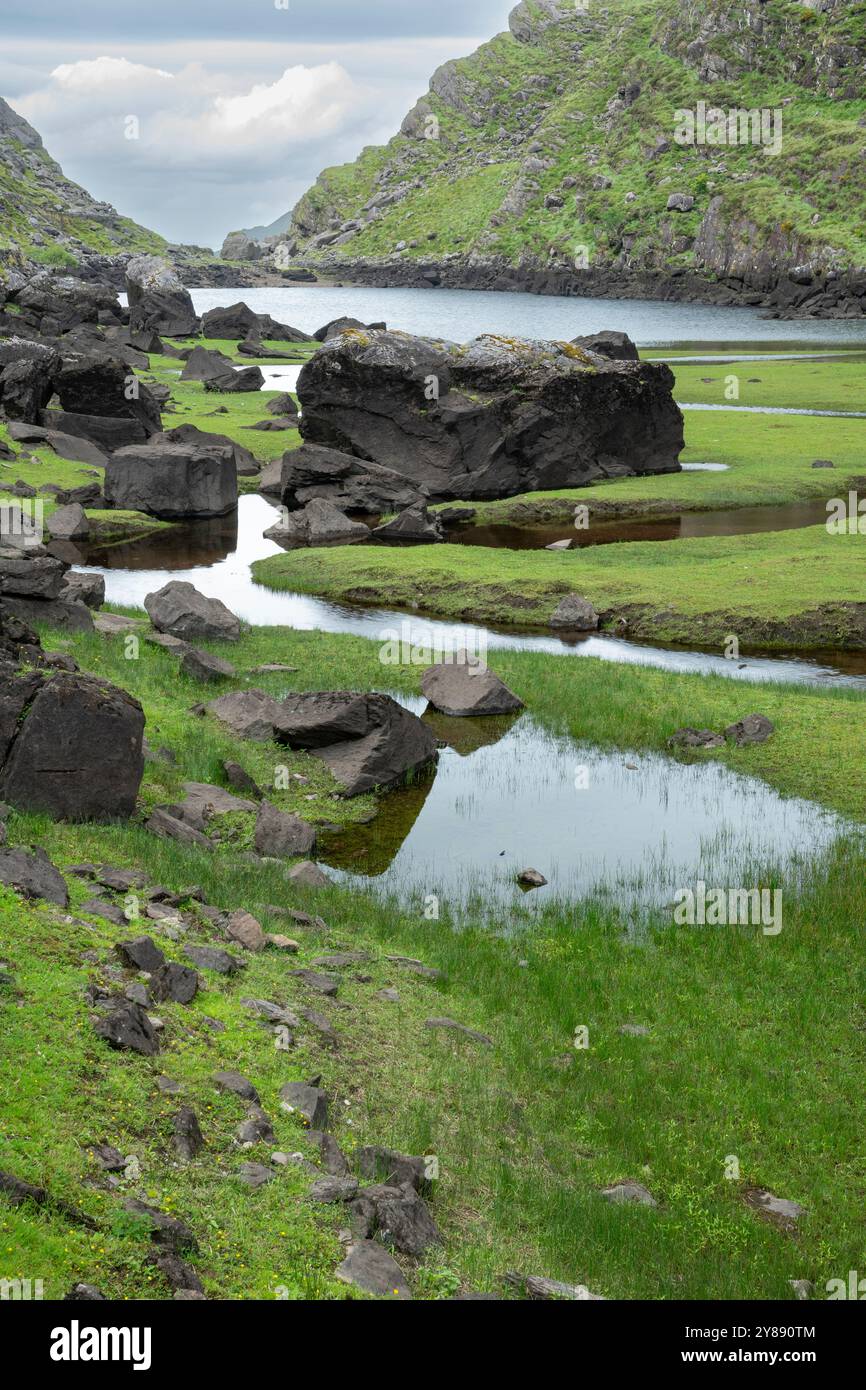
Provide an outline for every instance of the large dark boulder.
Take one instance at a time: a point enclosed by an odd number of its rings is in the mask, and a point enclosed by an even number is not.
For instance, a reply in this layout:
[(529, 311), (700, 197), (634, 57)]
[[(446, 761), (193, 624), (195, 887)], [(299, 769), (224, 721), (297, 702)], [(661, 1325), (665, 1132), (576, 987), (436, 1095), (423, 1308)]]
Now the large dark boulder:
[(297, 390), (303, 410), (300, 427), (304, 440), (391, 469), (440, 498), (492, 498), (579, 485), (601, 478), (677, 471), (684, 442), (682, 416), (673, 398), (674, 375), (666, 365), (614, 360), (568, 343), (518, 340), (486, 334), (461, 347), (399, 332), (348, 332), (324, 344), (301, 371)]
[(289, 696), (283, 703), (275, 727), (275, 739), (295, 749), (307, 749), (325, 762), (347, 796), (355, 796), (377, 788), (384, 789), (396, 785), (435, 760), (437, 749), (436, 738), (422, 721), (386, 695), (345, 692), (315, 692)]
[(36, 361), (45, 365), (52, 376), (61, 366), (60, 353), (53, 345), (20, 337), (14, 336), (0, 342), (0, 372), (11, 364), (23, 361)]
[(54, 410), (43, 410), (40, 423), (50, 432), (78, 438), (96, 445), (106, 454), (124, 447), (145, 442), (152, 433), (139, 419), (80, 414)]
[(159, 405), (148, 389), (122, 361), (104, 354), (72, 360), (67, 363), (55, 379), (55, 389), (64, 411), (81, 416), (100, 416), (136, 420), (148, 435), (160, 431), (162, 427)]
[(197, 381), (204, 382), (225, 377), (233, 372), (234, 368), (232, 360), (220, 351), (207, 349), (198, 345), (192, 352), (186, 362), (180, 376), (181, 381)]
[(283, 457), (280, 484), (280, 497), (289, 510), (299, 509), (315, 499), (327, 500), (342, 511), (359, 511), (375, 515), (383, 512), (400, 511), (420, 503), (427, 495), (426, 487), (393, 470), (361, 460), (347, 453), (304, 443), (299, 449), (287, 452)]
[(145, 596), (145, 608), (155, 628), (159, 631), (184, 640), (197, 637), (230, 640), (237, 640), (240, 635), (240, 622), (220, 600), (208, 598), (202, 594), (191, 584), (181, 581), (172, 581), (156, 592)]
[(258, 392), (264, 387), (265, 379), (259, 366), (251, 366), (229, 371), (226, 375), (208, 379), (204, 383), (205, 391), (209, 392), (230, 393), (247, 393)]
[(91, 677), (63, 672), (42, 680), (19, 719), (17, 730), (0, 769), (0, 797), (18, 808), (46, 813), (58, 819), (105, 822), (127, 818), (133, 813), (144, 766), (142, 746), (145, 719), (140, 703), (122, 689)]
[(237, 471), (233, 453), (181, 443), (151, 443), (120, 449), (108, 459), (104, 484), (106, 500), (111, 507), (139, 511), (164, 519), (197, 518), (205, 519), (227, 515), (236, 508), (238, 499)]
[(251, 476), (260, 472), (260, 466), (251, 451), (226, 436), (202, 430), (191, 424), (182, 424), (152, 437), (151, 444), (182, 444), (195, 447), (200, 450), (217, 454), (233, 460), (239, 476)]
[(129, 328), (134, 332), (151, 331), (173, 337), (186, 337), (198, 333), (199, 322), (189, 293), (175, 270), (161, 257), (146, 255), (133, 258), (126, 267), (126, 283), (130, 312)]
[(52, 368), (46, 360), (29, 358), (10, 363), (0, 373), (0, 402), (7, 418), (34, 424), (39, 421), (41, 411), (51, 397), (53, 389)]
[(0, 550), (0, 596), (7, 598), (29, 598), (52, 600), (60, 597), (68, 564), (48, 553), (41, 545), (32, 547), (4, 545)]
[(299, 330), (275, 320), (268, 314), (257, 314), (242, 301), (230, 306), (216, 308), (205, 313), (202, 318), (201, 327), (202, 336), (208, 339), (240, 340), (253, 339), (263, 339), (282, 342), (298, 342), (307, 340), (308, 335)]
[(572, 345), (606, 357), (612, 360), (636, 362), (640, 360), (638, 349), (626, 333), (608, 330), (576, 338), (571, 341)]

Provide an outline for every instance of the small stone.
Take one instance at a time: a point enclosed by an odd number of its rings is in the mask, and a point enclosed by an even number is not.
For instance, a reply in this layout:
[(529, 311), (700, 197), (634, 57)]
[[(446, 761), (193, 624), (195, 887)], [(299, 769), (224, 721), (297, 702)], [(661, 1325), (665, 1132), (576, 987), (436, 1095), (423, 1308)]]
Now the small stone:
[(518, 883), (523, 887), (529, 889), (539, 888), (547, 885), (548, 881), (537, 869), (529, 868), (519, 872), (517, 879)]
[(330, 886), (332, 881), (313, 861), (305, 861), (293, 867), (288, 876), (290, 881), (305, 887), (316, 889), (324, 888)]
[(639, 1183), (627, 1180), (602, 1189), (600, 1195), (608, 1201), (615, 1203), (630, 1203), (643, 1205), (656, 1208), (659, 1204), (646, 1187)]
[(329, 974), (317, 972), (307, 969), (298, 969), (290, 972), (291, 975), (301, 980), (304, 985), (318, 993), (330, 997), (336, 997), (340, 986), (340, 981), (338, 977)]
[(404, 1300), (411, 1300), (412, 1294), (399, 1266), (381, 1245), (373, 1241), (361, 1240), (349, 1248), (346, 1257), (335, 1272), (337, 1278), (379, 1297)]
[(175, 1150), (183, 1162), (191, 1161), (200, 1151), (204, 1146), (204, 1140), (199, 1123), (194, 1111), (190, 1107), (184, 1106), (177, 1114), (174, 1121), (174, 1144)]
[(266, 936), (266, 945), (270, 945), (278, 949), (287, 953), (295, 954), (299, 951), (300, 947), (298, 942), (283, 935), (277, 934)]
[(308, 1200), (315, 1203), (332, 1204), (351, 1201), (357, 1194), (359, 1185), (356, 1179), (345, 1176), (327, 1176), (319, 1179), (313, 1184), (308, 1194)]
[(493, 1046), (493, 1040), (486, 1035), (449, 1018), (433, 1018), (425, 1020), (424, 1026), (433, 1030), (443, 1030), (453, 1032), (486, 1046)]
[(237, 1071), (228, 1070), (214, 1073), (211, 1079), (222, 1090), (230, 1092), (257, 1105), (260, 1105), (260, 1097), (250, 1081)]
[(228, 934), (248, 951), (256, 953), (264, 949), (267, 943), (265, 934), (259, 922), (246, 911), (240, 910), (234, 912), (230, 915), (226, 924), (226, 930)]
[(743, 746), (762, 743), (768, 740), (775, 731), (775, 726), (769, 719), (757, 714), (752, 714), (725, 729), (725, 738), (734, 742), (739, 746)]
[(243, 1163), (237, 1173), (238, 1180), (255, 1191), (273, 1181), (275, 1175), (272, 1169), (258, 1163)]

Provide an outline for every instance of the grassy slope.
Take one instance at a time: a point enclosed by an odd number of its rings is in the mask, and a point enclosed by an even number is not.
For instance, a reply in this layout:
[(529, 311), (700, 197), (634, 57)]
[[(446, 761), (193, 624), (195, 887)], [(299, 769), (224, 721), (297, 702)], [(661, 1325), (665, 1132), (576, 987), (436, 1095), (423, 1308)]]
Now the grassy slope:
[[(440, 141), (397, 135), (387, 146), (367, 149), (355, 164), (326, 170), (296, 210), (300, 224), (324, 228), (334, 213), (341, 222), (361, 215), (383, 169), (394, 172), (392, 185), (419, 177), (423, 184), (336, 250), (340, 257), (373, 258), (393, 253), (398, 242), (407, 241), (406, 260), (472, 250), (518, 262), (527, 253), (546, 263), (552, 246), (561, 262), (573, 263), (577, 246), (588, 246), (591, 267), (612, 262), (630, 236), (629, 264), (689, 267), (696, 263), (692, 247), (673, 248), (674, 237), (694, 238), (712, 197), (723, 196), (726, 220), (751, 219), (756, 231), (736, 237), (744, 246), (773, 239), (826, 259), (862, 266), (866, 261), (860, 206), (865, 192), (857, 122), (864, 112), (862, 93), (852, 100), (832, 100), (819, 73), (824, 48), (840, 40), (863, 45), (863, 8), (821, 14), (794, 3), (777, 3), (762, 13), (761, 71), (742, 71), (742, 36), (711, 39), (711, 51), (741, 70), (736, 80), (713, 82), (710, 95), (694, 67), (683, 62), (687, 40), (698, 35), (703, 11), (718, 19), (712, 5), (698, 5), (685, 15), (673, 1), (619, 0), (616, 25), (594, 14), (549, 28), (539, 46), (521, 45), (504, 33), (456, 65), (468, 107), (483, 116), (479, 127), (461, 110), (432, 94), (428, 103), (440, 121)], [(769, 160), (749, 147), (702, 149), (673, 144), (674, 110), (694, 107), (700, 98), (723, 107), (785, 108), (782, 154)], [(515, 182), (530, 136), (552, 167), (533, 174), (539, 188), (524, 211), (490, 220)], [(638, 81), (643, 88), (637, 100), (605, 127), (607, 104), (623, 83)], [(451, 165), (463, 142), (493, 163), (477, 171), (470, 163), (459, 179)], [(667, 214), (669, 192), (689, 191), (697, 200), (688, 214)], [(544, 207), (546, 194), (562, 194), (565, 177), (577, 178), (561, 209)], [(682, 51), (664, 47), (672, 20), (683, 21)], [(670, 149), (648, 161), (646, 151), (660, 136), (672, 142)], [(550, 76), (560, 90), (531, 88), (532, 78)], [(597, 174), (610, 179), (610, 188), (592, 188)], [(789, 78), (799, 69), (804, 85)]]
[[(12, 817), (13, 840), (39, 839), (60, 863), (88, 859), (142, 866), (170, 888), (196, 881), (222, 906), (288, 903), (321, 911), (330, 929), (302, 938), (301, 964), (327, 944), (369, 948), (378, 957), (367, 985), (347, 980), (332, 1016), (342, 1041), (338, 1053), (325, 1052), (303, 1032), (296, 1051), (285, 1055), (238, 1004), (248, 994), (294, 1004), (303, 997), (282, 958), (256, 957), (240, 986), (215, 983), (188, 1009), (165, 1005), (166, 1053), (152, 1062), (105, 1051), (92, 1035), (80, 989), (94, 970), (80, 962), (83, 949), (105, 953), (124, 930), (21, 906), (0, 893), (1, 939), (20, 994), (5, 997), (0, 1093), (6, 1116), (0, 1163), (82, 1205), (101, 1222), (95, 1239), (45, 1215), (0, 1210), (4, 1273), (44, 1278), (53, 1297), (75, 1279), (93, 1279), (114, 1296), (165, 1297), (165, 1286), (144, 1268), (141, 1234), (116, 1217), (120, 1199), (81, 1185), (89, 1166), (80, 1144), (107, 1139), (142, 1160), (143, 1176), (132, 1188), (191, 1221), (203, 1249), (196, 1261), (212, 1297), (268, 1299), (281, 1284), (294, 1296), (346, 1296), (330, 1277), (339, 1258), (338, 1213), (311, 1212), (302, 1199), (305, 1183), (289, 1173), (255, 1196), (237, 1188), (231, 1175), (242, 1158), (265, 1158), (271, 1147), (241, 1155), (232, 1140), (243, 1109), (206, 1080), (218, 1066), (236, 1065), (257, 1083), (283, 1149), (307, 1148), (296, 1121), (276, 1108), (278, 1086), (318, 1070), (334, 1096), (340, 1143), (382, 1142), (439, 1156), (442, 1176), (433, 1205), (447, 1245), (412, 1278), (422, 1295), (443, 1296), (456, 1286), (493, 1288), (504, 1268), (521, 1268), (584, 1281), (612, 1297), (788, 1297), (790, 1278), (827, 1279), (856, 1266), (862, 1239), (862, 1045), (858, 947), (864, 902), (862, 865), (854, 847), (825, 864), (786, 905), (785, 931), (772, 941), (744, 932), (654, 930), (644, 950), (625, 945), (609, 909), (585, 905), (510, 942), (470, 926), (457, 934), (335, 889), (313, 896), (288, 888), (278, 868), (240, 866), (224, 852), (207, 861), (129, 829), (54, 826), (28, 817)], [(743, 713), (743, 687), (586, 662), (504, 653), (496, 666), (545, 723), (625, 748), (655, 746), (684, 711), (701, 724)], [(825, 769), (845, 801), (842, 767), (859, 767), (851, 695), (762, 688), (760, 705), (779, 720), (779, 744), (725, 753), (735, 765), (785, 783), (795, 762), (815, 786)], [(123, 681), (146, 701), (151, 742), (169, 742), (187, 776), (213, 770), (214, 738), (184, 723), (192, 691), (170, 677), (171, 658), (144, 647), (139, 662), (124, 662), (120, 642), (76, 637), (71, 646), (87, 665)], [(300, 686), (382, 686), (375, 645), (356, 639), (266, 629), (227, 651), (244, 668), (266, 658), (298, 665)], [(740, 1159), (743, 1181), (766, 1185), (809, 1208), (796, 1241), (770, 1228), (745, 1208), (722, 1166), (730, 1153)], [(169, 1156), (170, 1117), (181, 1100), (195, 1105), (209, 1144), (204, 1156), (184, 1171)], [(595, 1196), (597, 1186), (626, 1177), (642, 1178), (663, 1202), (658, 1212), (606, 1206)], [(422, 1018), (443, 1012), (492, 1034), (493, 1053), (431, 1039)], [(448, 983), (437, 987), (398, 972), (380, 959), (383, 951), (408, 951), (447, 971)], [(562, 1070), (550, 1058), (569, 1054), (577, 1025), (589, 1026), (591, 1047)], [(183, 1097), (163, 1098), (153, 1084), (162, 1071), (184, 1082)], [(414, 688), (418, 671), (388, 670), (388, 683)], [(373, 999), (386, 980), (401, 990), (398, 1006)], [(620, 1036), (625, 1020), (649, 1025), (648, 1040)], [(212, 1034), (204, 1016), (224, 1021), (227, 1032)]]
[[(116, 229), (111, 229), (95, 218), (69, 216), (67, 209), (70, 203), (80, 204), (83, 196), (79, 186), (64, 178), (60, 169), (45, 150), (36, 150), (36, 154), (52, 174), (52, 179), (63, 192), (42, 185), (34, 172), (28, 168), (16, 175), (0, 158), (0, 259), (7, 264), (29, 262), (60, 270), (72, 268), (77, 264), (75, 254), (54, 242), (41, 246), (32, 242), (33, 217), (39, 225), (49, 225), (57, 229), (61, 236), (80, 243), (89, 251), (110, 255), (126, 252), (160, 254), (168, 246), (164, 238), (126, 218), (119, 219)], [(20, 154), (22, 147), (13, 141)]]

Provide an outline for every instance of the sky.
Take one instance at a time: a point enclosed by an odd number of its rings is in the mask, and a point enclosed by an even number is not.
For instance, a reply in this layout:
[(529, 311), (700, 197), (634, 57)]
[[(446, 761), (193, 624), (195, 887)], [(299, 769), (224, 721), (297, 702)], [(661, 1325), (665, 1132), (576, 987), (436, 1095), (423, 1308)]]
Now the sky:
[(506, 27), (511, 0), (242, 0), (0, 0), (0, 94), (34, 125), (66, 174), (99, 198), (172, 240), (219, 247), (227, 231), (269, 223), (290, 209), (325, 167), (353, 159), (365, 145), (388, 141), (441, 62), (465, 55)]

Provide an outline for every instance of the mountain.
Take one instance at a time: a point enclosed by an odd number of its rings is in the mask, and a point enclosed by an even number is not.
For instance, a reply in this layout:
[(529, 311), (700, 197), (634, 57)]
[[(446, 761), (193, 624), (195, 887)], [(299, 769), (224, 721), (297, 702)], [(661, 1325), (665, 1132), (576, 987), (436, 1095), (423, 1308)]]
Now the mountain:
[(46, 150), (37, 131), (0, 97), (0, 276), (4, 267), (27, 272), (43, 267), (91, 272), (103, 271), (116, 255), (144, 252), (164, 252), (167, 244), (162, 237), (119, 215), (110, 204), (94, 200), (89, 193), (68, 179)]
[(466, 59), (445, 63), (387, 146), (365, 148), (355, 163), (325, 170), (294, 209), (285, 249), (311, 266), (357, 283), (460, 286), (582, 294), (618, 294), (771, 305), (777, 312), (858, 315), (866, 309), (866, 4), (846, 0), (523, 0), (510, 16), (510, 28)]

